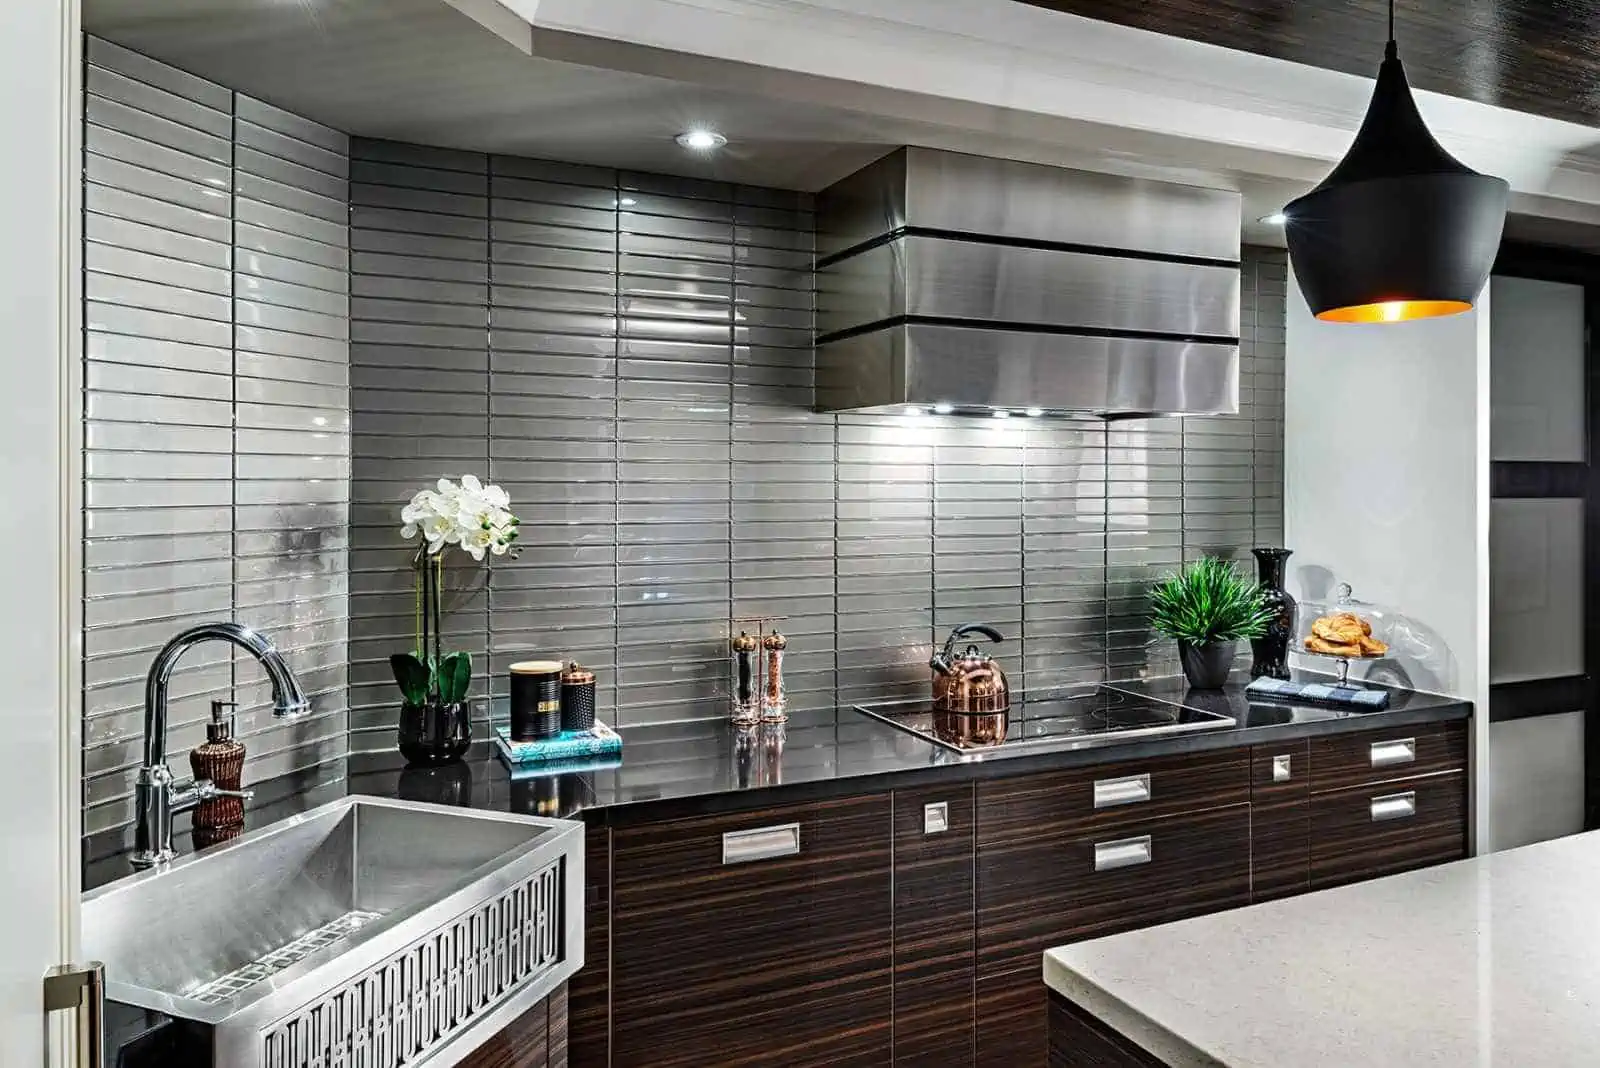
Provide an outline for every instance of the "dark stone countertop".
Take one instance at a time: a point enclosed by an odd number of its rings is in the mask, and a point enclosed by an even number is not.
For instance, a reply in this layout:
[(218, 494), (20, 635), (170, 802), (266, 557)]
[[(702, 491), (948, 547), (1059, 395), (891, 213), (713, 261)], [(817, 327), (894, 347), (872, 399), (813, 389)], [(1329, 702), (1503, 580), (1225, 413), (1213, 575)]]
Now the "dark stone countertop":
[(407, 769), (398, 753), (361, 754), (350, 757), (348, 792), (571, 818), (612, 825), (755, 807), (930, 783), (984, 779), (1086, 764), (1208, 750), (1350, 731), (1468, 718), (1470, 701), (1394, 689), (1389, 709), (1376, 713), (1247, 698), (1241, 677), (1220, 691), (1191, 691), (1180, 677), (1114, 684), (1117, 689), (1234, 716), (1235, 727), (1096, 745), (1064, 740), (1060, 746), (962, 756), (846, 708), (794, 717), (785, 728), (740, 732), (721, 722), (625, 728), (621, 765), (598, 770), (541, 774), (536, 764), (512, 773), (487, 745), (475, 745), (462, 765), (437, 769)]
[[(485, 741), (474, 745), (462, 763), (437, 769), (406, 768), (399, 752), (359, 753), (347, 757), (345, 777), (309, 788), (295, 775), (252, 784), (258, 802), (248, 813), (247, 828), (258, 828), (352, 793), (586, 820), (593, 825), (612, 825), (774, 805), (892, 788), (986, 779), (1081, 765), (1297, 739), (1320, 734), (1468, 718), (1473, 706), (1465, 700), (1394, 688), (1389, 709), (1379, 712), (1249, 699), (1242, 674), (1220, 691), (1191, 691), (1180, 677), (1114, 683), (1116, 689), (1234, 716), (1235, 726), (1184, 734), (1095, 744), (1063, 739), (1060, 745), (962, 756), (847, 708), (796, 714), (785, 728), (740, 732), (720, 721), (625, 728), (621, 764), (603, 770), (550, 772), (533, 764), (513, 774)], [(129, 874), (125, 856), (111, 853), (85, 864), (84, 885), (88, 890)], [(192, 851), (187, 816), (180, 816), (174, 843), (181, 854)]]

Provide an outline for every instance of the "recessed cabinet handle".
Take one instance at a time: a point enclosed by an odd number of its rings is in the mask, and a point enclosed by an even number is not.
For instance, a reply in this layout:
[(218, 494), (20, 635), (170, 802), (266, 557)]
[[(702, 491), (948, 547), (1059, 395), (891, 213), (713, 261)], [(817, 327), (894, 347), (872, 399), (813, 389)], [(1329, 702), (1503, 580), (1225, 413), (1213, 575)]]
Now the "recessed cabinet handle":
[(1370, 747), (1370, 764), (1374, 769), (1416, 762), (1416, 741), (1414, 737), (1373, 743)]
[(780, 825), (724, 833), (722, 841), (722, 861), (724, 865), (756, 861), (800, 854), (800, 823)]
[(1416, 815), (1416, 799), (1415, 790), (1372, 798), (1370, 805), (1370, 817), (1373, 822), (1379, 822), (1411, 818)]
[(1276, 783), (1290, 781), (1292, 774), (1292, 755), (1276, 755), (1272, 759), (1272, 781)]
[(1150, 863), (1153, 858), (1152, 838), (1149, 834), (1138, 837), (1098, 843), (1094, 847), (1094, 868), (1096, 872), (1111, 870)]
[(1149, 801), (1152, 796), (1152, 786), (1150, 773), (1098, 780), (1093, 782), (1093, 808), (1098, 809)]

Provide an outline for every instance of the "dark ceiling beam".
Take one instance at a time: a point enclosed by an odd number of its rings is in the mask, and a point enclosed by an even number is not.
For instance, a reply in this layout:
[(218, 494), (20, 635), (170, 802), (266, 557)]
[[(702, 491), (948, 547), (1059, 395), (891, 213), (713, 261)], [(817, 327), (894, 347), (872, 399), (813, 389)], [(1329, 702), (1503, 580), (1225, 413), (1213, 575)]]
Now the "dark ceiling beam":
[[(1600, 126), (1600, 0), (1398, 0), (1396, 38), (1412, 86), (1532, 114)], [(1375, 77), (1386, 40), (1387, 0), (1017, 0), (1043, 8), (1361, 76)]]

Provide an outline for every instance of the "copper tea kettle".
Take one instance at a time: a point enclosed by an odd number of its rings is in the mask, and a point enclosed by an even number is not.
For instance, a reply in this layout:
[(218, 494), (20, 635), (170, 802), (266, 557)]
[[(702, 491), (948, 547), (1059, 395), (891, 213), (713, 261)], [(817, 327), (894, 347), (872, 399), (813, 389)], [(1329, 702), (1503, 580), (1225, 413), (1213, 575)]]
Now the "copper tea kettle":
[(991, 657), (981, 652), (976, 645), (969, 644), (963, 653), (956, 654), (957, 641), (972, 635), (978, 635), (997, 643), (1004, 640), (998, 630), (983, 624), (961, 624), (952, 630), (942, 649), (929, 660), (932, 673), (934, 711), (964, 715), (987, 715), (1002, 714), (1009, 711), (1009, 689), (1005, 673)]

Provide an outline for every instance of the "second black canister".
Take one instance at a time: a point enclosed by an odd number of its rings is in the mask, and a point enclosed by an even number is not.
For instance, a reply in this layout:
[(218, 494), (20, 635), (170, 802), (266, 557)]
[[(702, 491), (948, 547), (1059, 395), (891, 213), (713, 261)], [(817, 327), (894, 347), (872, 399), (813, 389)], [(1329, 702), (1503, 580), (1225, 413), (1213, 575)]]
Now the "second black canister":
[(511, 737), (513, 741), (524, 742), (555, 736), (561, 732), (561, 679), (563, 664), (559, 661), (538, 660), (515, 663), (509, 667), (510, 681)]
[(561, 676), (561, 722), (563, 731), (586, 731), (593, 728), (595, 721), (596, 677), (594, 672), (582, 667), (578, 662), (572, 661)]

